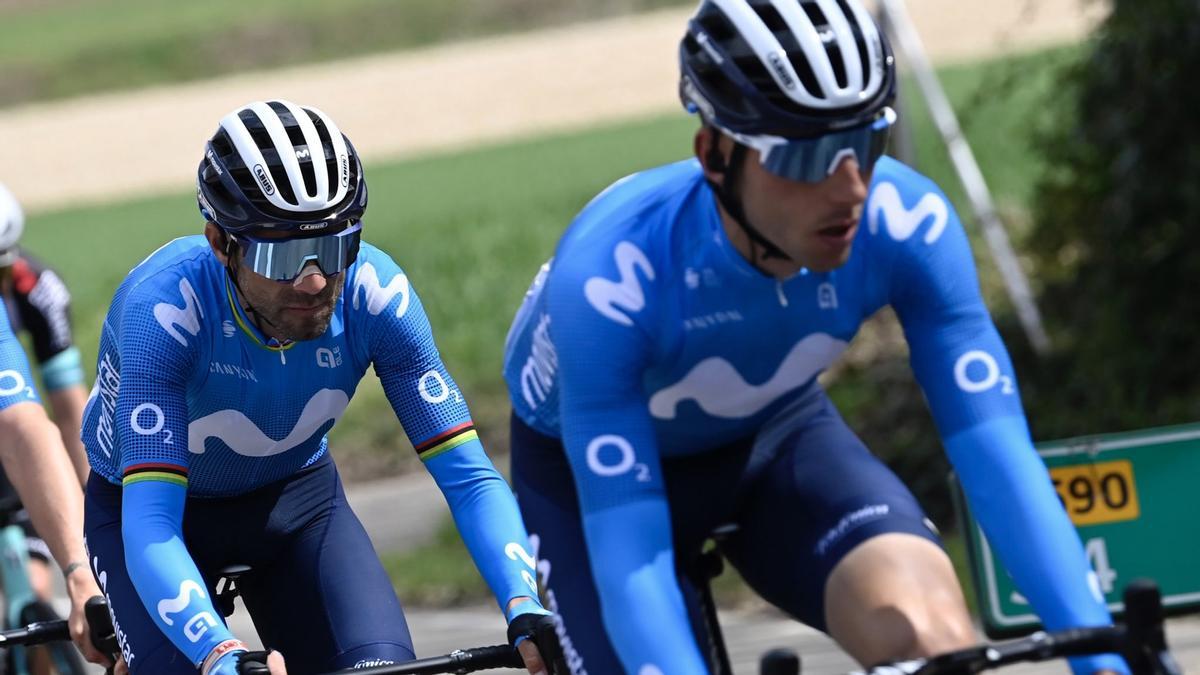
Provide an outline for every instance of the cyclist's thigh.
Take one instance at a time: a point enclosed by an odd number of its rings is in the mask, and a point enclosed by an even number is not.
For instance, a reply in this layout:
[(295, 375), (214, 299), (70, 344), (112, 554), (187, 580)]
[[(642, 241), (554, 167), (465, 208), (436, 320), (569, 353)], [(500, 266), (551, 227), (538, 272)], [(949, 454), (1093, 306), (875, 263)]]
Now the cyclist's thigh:
[[(582, 527), (574, 480), (559, 440), (539, 434), (513, 415), (511, 423), (512, 466), (513, 483), (526, 527), (534, 540), (540, 581), (547, 607), (561, 618), (560, 636), (572, 673), (619, 673), (623, 669), (605, 630)], [(669, 462), (664, 469), (671, 506), (676, 561), (683, 561), (698, 551), (706, 534), (733, 511), (732, 490), (728, 489), (728, 514), (719, 487), (709, 488), (701, 483), (729, 480), (726, 467), (700, 461), (691, 463), (679, 470)], [(692, 585), (680, 577), (679, 582), (694, 634), (705, 644), (698, 594)]]
[(415, 658), (412, 643), (401, 605), (365, 530), (347, 503), (336, 471), (332, 464), (289, 485), (271, 516), (272, 524), (292, 526), (272, 564), (256, 568), (242, 584), (242, 596), (264, 644), (282, 652), (293, 675), (404, 662)]
[(121, 488), (106, 481), (93, 472), (89, 479), (85, 502), (85, 537), (90, 563), (101, 589), (107, 598), (117, 638), (132, 675), (156, 675), (195, 674), (196, 668), (164, 635), (146, 610), (127, 573), (121, 531)]
[(726, 555), (752, 587), (767, 600), (813, 627), (825, 630), (824, 588), (832, 570), (845, 555), (864, 541), (884, 533), (907, 533), (939, 542), (932, 525), (904, 483), (863, 445), (826, 398), (818, 410), (782, 423), (795, 425), (788, 433), (763, 435), (774, 443), (774, 461), (746, 494), (739, 517), (740, 530), (725, 546)]

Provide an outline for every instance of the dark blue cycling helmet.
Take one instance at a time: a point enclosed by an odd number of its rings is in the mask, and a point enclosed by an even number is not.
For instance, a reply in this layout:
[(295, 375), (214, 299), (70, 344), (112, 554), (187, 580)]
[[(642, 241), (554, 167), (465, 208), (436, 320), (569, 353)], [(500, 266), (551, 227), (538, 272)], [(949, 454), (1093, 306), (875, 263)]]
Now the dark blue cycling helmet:
[(894, 59), (887, 40), (859, 0), (704, 0), (691, 20), (680, 47), (681, 73), (680, 96), (688, 111), (700, 113), (705, 123), (741, 134), (805, 138), (869, 123), (894, 99), (896, 81)]
[(361, 163), (352, 145), (328, 116), (316, 109), (280, 100), (252, 103), (225, 115), (213, 137), (208, 142), (198, 170), (198, 204), (203, 217), (231, 233), (268, 230), (304, 233), (316, 229), (313, 224), (360, 220), (365, 210), (368, 196)]

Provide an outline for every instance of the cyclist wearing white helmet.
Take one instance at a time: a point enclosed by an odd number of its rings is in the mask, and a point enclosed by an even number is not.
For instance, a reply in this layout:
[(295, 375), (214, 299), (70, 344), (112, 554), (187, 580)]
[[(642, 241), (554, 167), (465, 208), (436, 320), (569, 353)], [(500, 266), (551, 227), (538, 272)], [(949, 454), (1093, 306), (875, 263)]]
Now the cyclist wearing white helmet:
[[(1031, 444), (1008, 355), (981, 299), (968, 241), (951, 206), (935, 183), (882, 154), (892, 124), (896, 73), (887, 42), (859, 0), (703, 0), (680, 45), (682, 101), (702, 122), (694, 138), (695, 159), (638, 173), (613, 184), (580, 213), (535, 281), (508, 335), (505, 370), (512, 402), (513, 479), (526, 524), (539, 542), (549, 608), (562, 615), (566, 656), (575, 673), (706, 673), (711, 666), (688, 571), (710, 531), (729, 522), (739, 527), (721, 543), (721, 552), (765, 599), (807, 624), (826, 631), (862, 664), (926, 655), (966, 645), (976, 640), (959, 586), (934, 528), (908, 489), (853, 435), (816, 378), (844, 350), (864, 320), (885, 306), (893, 307), (905, 329), (914, 369), (975, 513), (1024, 594), (1049, 628), (1109, 623), (1109, 614), (1093, 590), (1082, 547)], [(1124, 667), (1115, 656), (1075, 660), (1077, 672)]]
[[(90, 642), (84, 608), (86, 601), (100, 593), (88, 569), (82, 537), (82, 501), (78, 483), (59, 434), (43, 409), (22, 347), (10, 327), (7, 311), (0, 307), (0, 460), (7, 478), (24, 502), (33, 525), (44, 537), (47, 551), (62, 567), (71, 608), (69, 621), (73, 640), (87, 658), (97, 663), (109, 661)], [(21, 234), (22, 215), (11, 195), (0, 185), (0, 241), (8, 251)], [(39, 672), (51, 672), (49, 662), (36, 663), (31, 657), (31, 665)], [(7, 254), (0, 250), (0, 262)]]
[(386, 253), (361, 241), (368, 192), (358, 154), (326, 114), (284, 101), (245, 105), (223, 118), (198, 168), (198, 203), (206, 223), (204, 235), (181, 238), (161, 247), (133, 270), (117, 291), (101, 334), (96, 383), (84, 421), (84, 438), (93, 468), (87, 491), (85, 532), (107, 595), (125, 660), (134, 674), (236, 673), (246, 648), (227, 628), (210, 599), (219, 568), (235, 563), (253, 566), (237, 583), (262, 641), (287, 657), (292, 674), (411, 661), (413, 649), (400, 604), (363, 528), (348, 506), (325, 439), (369, 367), (373, 367), (410, 441), (444, 493), (474, 560), (492, 589), (531, 673), (545, 670), (530, 634), (550, 620), (536, 598), (525, 532), (510, 490), (484, 453), (462, 396), (439, 358), (425, 313), (408, 278)]

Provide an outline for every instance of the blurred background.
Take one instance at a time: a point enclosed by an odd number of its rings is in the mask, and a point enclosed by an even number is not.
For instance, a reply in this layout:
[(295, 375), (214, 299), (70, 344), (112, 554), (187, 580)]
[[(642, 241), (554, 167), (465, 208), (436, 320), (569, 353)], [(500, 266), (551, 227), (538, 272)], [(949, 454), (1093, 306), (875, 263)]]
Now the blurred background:
[[(100, 325), (113, 291), (131, 267), (170, 238), (201, 232), (193, 181), (204, 143), (225, 113), (251, 100), (281, 97), (325, 110), (362, 153), (371, 190), (365, 237), (399, 261), (421, 295), (447, 365), (465, 391), (489, 451), (505, 466), (508, 403), (499, 373), (504, 335), (527, 285), (576, 211), (605, 186), (626, 174), (688, 156), (696, 120), (683, 113), (675, 96), (677, 44), (693, 0), (214, 0), (184, 3), (155, 0), (0, 0), (0, 177), (27, 209), (25, 247), (57, 269), (71, 290), (77, 337), (87, 363), (94, 363)], [(1039, 354), (1031, 348), (923, 98), (909, 76), (901, 89), (908, 158), (949, 193), (973, 238), (986, 297), (1016, 362), (1035, 440), (1200, 421), (1200, 94), (1200, 5), (1190, 0), (909, 0), (907, 9), (982, 171), (1043, 321), (1050, 348)], [(907, 366), (907, 351), (897, 324), (887, 313), (873, 320), (827, 379), (831, 395), (870, 448), (888, 459), (958, 546), (940, 442)], [(365, 381), (332, 438), (334, 456), (351, 482), (407, 474), (419, 465), (374, 378)], [(407, 603), (476, 602), (485, 591), (448, 522), (384, 551)], [(730, 581), (725, 602), (753, 602)]]

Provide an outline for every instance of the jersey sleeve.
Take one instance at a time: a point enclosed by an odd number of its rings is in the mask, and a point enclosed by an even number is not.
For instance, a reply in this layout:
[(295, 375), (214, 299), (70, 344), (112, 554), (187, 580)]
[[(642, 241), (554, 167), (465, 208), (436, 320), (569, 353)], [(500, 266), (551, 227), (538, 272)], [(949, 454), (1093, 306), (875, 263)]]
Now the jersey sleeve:
[[(890, 300), (903, 325), (911, 351), (911, 365), (929, 403), (949, 457), (963, 485), (970, 507), (1014, 580), (1049, 629), (1110, 623), (1109, 613), (1101, 601), (1079, 539), (1055, 493), (1046, 469), (1033, 447), (1009, 356), (982, 300), (969, 243), (953, 207), (932, 182), (913, 173), (874, 186), (866, 208), (870, 230), (891, 248)], [(1075, 662), (1079, 673), (1103, 666), (1120, 667), (1114, 656)]]
[(351, 308), (365, 321), (370, 357), (391, 405), (421, 459), (446, 498), (461, 536), (503, 612), (514, 597), (537, 597), (534, 562), (528, 552), (528, 537), (510, 488), (484, 452), (462, 393), (445, 367), (433, 339), (431, 327), (418, 297), (398, 265), (374, 248), (358, 266), (352, 282)]
[(707, 673), (691, 631), (682, 594), (676, 580), (671, 524), (654, 430), (641, 380), (652, 350), (648, 327), (663, 274), (636, 243), (624, 241), (594, 248), (580, 256), (558, 252), (545, 289), (551, 338), (557, 356), (562, 437), (579, 497), (589, 561), (595, 577), (604, 624), (626, 672)]
[(120, 323), (118, 346), (120, 383), (114, 417), (116, 444), (121, 450), (123, 479), (122, 532), (127, 570), (141, 600), (157, 626), (197, 666), (213, 648), (232, 637), (206, 593), (203, 579), (184, 543), (182, 529), (189, 460), (187, 445), (187, 386), (200, 351), (201, 324), (209, 318), (189, 280), (180, 277), (156, 286), (146, 282), (131, 291), (118, 315)]
[(70, 293), (61, 278), (51, 269), (26, 266), (23, 275), (13, 281), (16, 288), (17, 306), (23, 324), (30, 334), (35, 358), (40, 365), (44, 366), (52, 359), (63, 352), (73, 348), (72, 329), (70, 317)]
[(25, 402), (40, 402), (23, 348), (11, 329), (3, 301), (0, 301), (0, 411), (14, 404)]

